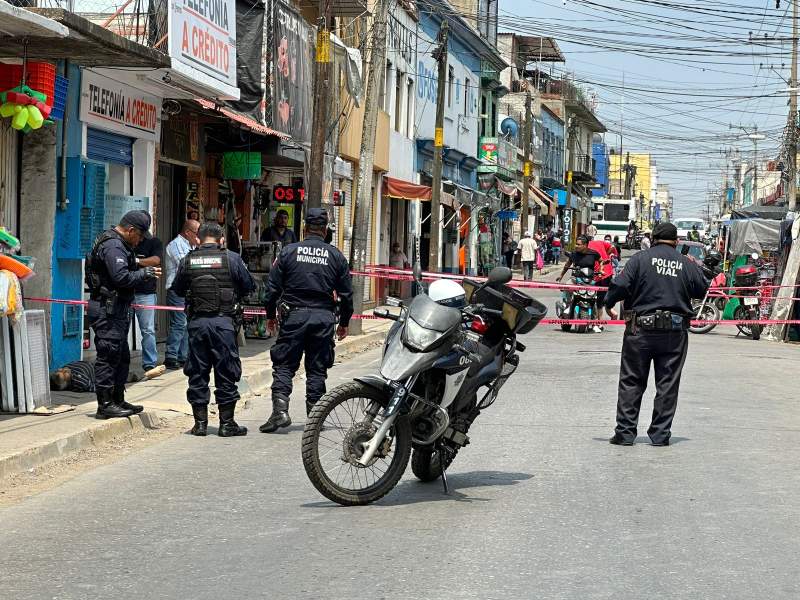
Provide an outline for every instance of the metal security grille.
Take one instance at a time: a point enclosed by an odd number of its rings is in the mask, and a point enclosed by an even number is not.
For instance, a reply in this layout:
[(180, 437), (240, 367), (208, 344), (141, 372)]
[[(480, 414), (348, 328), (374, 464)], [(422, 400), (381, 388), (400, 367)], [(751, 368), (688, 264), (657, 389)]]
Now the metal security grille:
[(87, 157), (92, 160), (103, 162), (109, 162), (129, 166), (133, 166), (133, 160), (132, 156), (133, 148), (133, 139), (129, 137), (93, 128), (87, 128)]

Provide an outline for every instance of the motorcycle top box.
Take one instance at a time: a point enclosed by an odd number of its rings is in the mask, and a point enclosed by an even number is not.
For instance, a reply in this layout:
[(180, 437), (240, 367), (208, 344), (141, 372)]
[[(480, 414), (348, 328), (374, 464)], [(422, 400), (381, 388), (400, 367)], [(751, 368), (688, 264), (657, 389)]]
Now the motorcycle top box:
[(745, 265), (736, 269), (735, 274), (735, 286), (750, 287), (757, 285), (758, 273), (756, 266), (752, 265)]
[(544, 305), (533, 298), (507, 285), (486, 286), (481, 289), (481, 283), (466, 279), (461, 283), (465, 290), (468, 301), (473, 304), (480, 304), (491, 310), (500, 310), (503, 314), (503, 320), (511, 332), (519, 334), (526, 334), (533, 330), (546, 315), (547, 309)]

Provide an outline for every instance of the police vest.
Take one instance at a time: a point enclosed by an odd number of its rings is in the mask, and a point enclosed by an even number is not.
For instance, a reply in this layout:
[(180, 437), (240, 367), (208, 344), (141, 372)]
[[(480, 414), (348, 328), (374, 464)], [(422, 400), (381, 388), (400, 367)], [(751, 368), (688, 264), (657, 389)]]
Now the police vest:
[[(111, 297), (115, 290), (105, 265), (99, 258), (98, 253), (103, 244), (110, 240), (115, 239), (122, 240), (127, 249), (127, 245), (115, 230), (110, 229), (103, 232), (96, 238), (90, 251), (86, 256), (85, 273), (84, 281), (90, 292), (90, 299), (97, 300)], [(128, 251), (128, 268), (131, 272), (137, 269), (135, 253)], [(133, 296), (132, 292), (128, 295)]]
[(186, 267), (189, 279), (187, 300), (189, 313), (193, 316), (206, 316), (217, 315), (236, 316), (237, 302), (235, 290), (230, 272), (229, 260), (227, 251), (216, 247), (204, 248), (200, 247), (190, 252), (186, 259)]

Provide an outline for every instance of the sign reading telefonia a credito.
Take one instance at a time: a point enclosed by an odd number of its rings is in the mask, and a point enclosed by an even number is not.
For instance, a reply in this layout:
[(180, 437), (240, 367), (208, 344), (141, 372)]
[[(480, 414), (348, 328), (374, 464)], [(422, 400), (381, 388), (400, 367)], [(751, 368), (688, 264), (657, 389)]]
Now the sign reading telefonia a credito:
[(170, 0), (170, 19), (169, 23), (170, 57), (231, 86), (236, 87), (236, 15), (235, 0)]
[(136, 138), (156, 140), (161, 110), (161, 100), (132, 87), (88, 70), (84, 70), (81, 79), (80, 117), (82, 121), (98, 128), (112, 131)]

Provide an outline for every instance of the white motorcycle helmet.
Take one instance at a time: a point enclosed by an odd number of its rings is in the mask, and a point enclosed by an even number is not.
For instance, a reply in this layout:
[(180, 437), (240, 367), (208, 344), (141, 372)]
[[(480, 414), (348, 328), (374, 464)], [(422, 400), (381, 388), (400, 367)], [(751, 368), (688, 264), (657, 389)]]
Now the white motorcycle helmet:
[(429, 285), (428, 294), (430, 298), (439, 304), (445, 306), (459, 308), (463, 308), (466, 304), (466, 293), (463, 287), (454, 280), (446, 279), (441, 279), (433, 282)]

